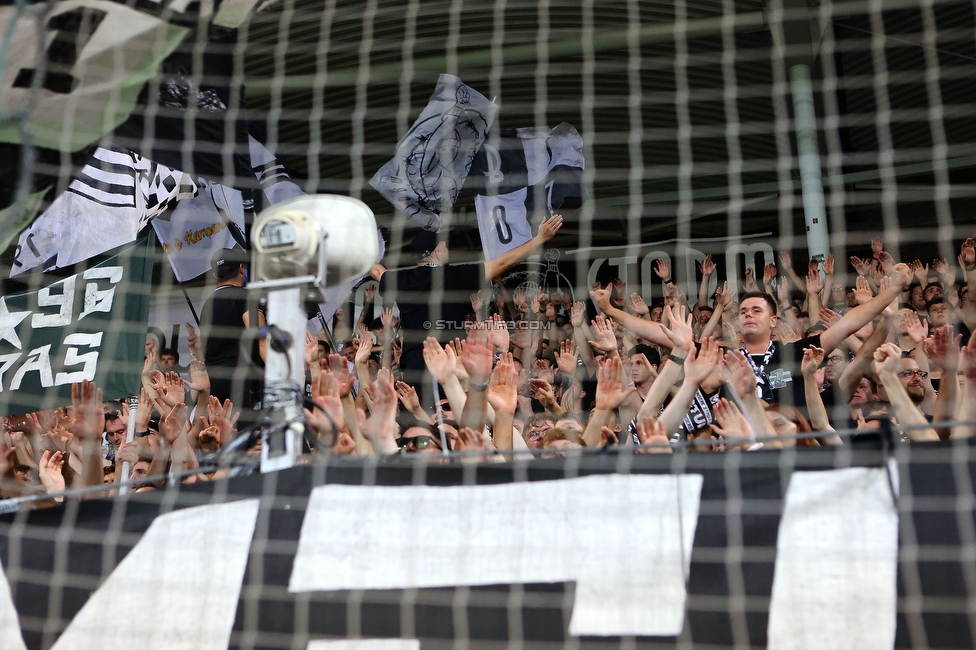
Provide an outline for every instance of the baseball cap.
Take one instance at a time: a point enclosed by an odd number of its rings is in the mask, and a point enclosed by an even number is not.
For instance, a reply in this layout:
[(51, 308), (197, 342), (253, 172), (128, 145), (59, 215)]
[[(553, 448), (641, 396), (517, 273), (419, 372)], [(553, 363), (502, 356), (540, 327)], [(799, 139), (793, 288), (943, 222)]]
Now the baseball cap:
[(232, 276), (237, 270), (238, 266), (242, 264), (247, 265), (248, 261), (248, 256), (246, 251), (236, 247), (231, 249), (221, 249), (215, 252), (211, 259), (211, 268), (217, 278), (222, 280)]

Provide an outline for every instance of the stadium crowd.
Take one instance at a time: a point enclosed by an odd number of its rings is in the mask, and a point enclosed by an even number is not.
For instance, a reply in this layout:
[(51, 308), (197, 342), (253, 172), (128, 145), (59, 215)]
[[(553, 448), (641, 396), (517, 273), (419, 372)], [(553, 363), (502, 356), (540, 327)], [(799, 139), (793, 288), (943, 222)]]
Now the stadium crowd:
[[(619, 279), (589, 291), (590, 302), (572, 301), (571, 295), (518, 290), (490, 300), (477, 288), (496, 275), (488, 270), (464, 280), (475, 285), (463, 298), (464, 332), (424, 329), (402, 293), (397, 310), (373, 304), (381, 294), (388, 304), (405, 277), (379, 267), (360, 316), (354, 324), (337, 315), (331, 337), (307, 335), (305, 343), (307, 433), (304, 448), (309, 454), (368, 455), (464, 453), (463, 462), (494, 462), (516, 457), (566, 455), (580, 449), (630, 445), (639, 453), (670, 453), (679, 446), (698, 453), (826, 445), (877, 445), (894, 424), (900, 441), (913, 443), (976, 435), (976, 411), (976, 283), (976, 241), (963, 242), (955, 265), (946, 260), (897, 262), (876, 238), (868, 256), (850, 258), (850, 272), (838, 270), (832, 257), (811, 261), (798, 273), (789, 252), (780, 253), (778, 262), (708, 291), (716, 266), (709, 255), (699, 266), (701, 285), (697, 296), (685, 296), (673, 282), (666, 262), (658, 259), (653, 267), (667, 297), (649, 305)], [(71, 406), (6, 419), (0, 447), (0, 496), (8, 498), (145, 478), (144, 490), (160, 488), (171, 473), (188, 473), (182, 481), (213, 480), (229, 473), (227, 468), (192, 473), (237, 437), (239, 409), (225, 396), (212, 394), (202, 337), (190, 328), (191, 361), (187, 369), (177, 366), (178, 353), (148, 340), (138, 406), (133, 412), (126, 401), (105, 402), (93, 382), (74, 386)], [(431, 300), (429, 273), (450, 268), (446, 244), (421, 238), (414, 250), (417, 272), (428, 274), (423, 293), (426, 310)], [(423, 362), (422, 371), (412, 375), (406, 359), (412, 348)], [(135, 440), (125, 442), (130, 419), (135, 418)], [(260, 439), (243, 453), (260, 454)], [(558, 227), (532, 245), (537, 250)], [(465, 289), (456, 282), (444, 291)]]

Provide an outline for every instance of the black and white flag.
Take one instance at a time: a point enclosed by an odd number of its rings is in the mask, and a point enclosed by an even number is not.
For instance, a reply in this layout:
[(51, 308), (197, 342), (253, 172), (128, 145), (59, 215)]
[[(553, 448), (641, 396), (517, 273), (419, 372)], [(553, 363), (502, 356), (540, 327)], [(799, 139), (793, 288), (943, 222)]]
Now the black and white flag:
[(539, 127), (501, 130), (497, 139), (489, 137), (475, 159), (471, 172), (475, 185), (475, 202), (485, 259), (496, 259), (505, 252), (524, 244), (532, 238), (531, 216), (543, 210), (535, 203), (544, 197), (546, 216), (565, 210), (580, 208), (583, 198), (582, 175), (584, 167), (582, 138), (571, 124), (562, 123), (553, 128)]
[(194, 196), (198, 190), (197, 184), (187, 175), (126, 150), (98, 148), (89, 162), (61, 195), (20, 236), (11, 271), (11, 277), (39, 267), (46, 271), (69, 266), (135, 240), (139, 232), (153, 219), (183, 199)]
[[(245, 198), (241, 190), (197, 178), (201, 190), (196, 197), (180, 202), (170, 216), (153, 220), (153, 226), (167, 255), (177, 279), (182, 282), (195, 278), (209, 271), (211, 255), (220, 248), (246, 247), (243, 234), (245, 225)], [(249, 136), (250, 164), (263, 192), (265, 203), (272, 205), (291, 199), (305, 196), (305, 192), (291, 180), (287, 170), (267, 148), (253, 136)]]
[(427, 230), (438, 231), (442, 224), (442, 215), (451, 211), (475, 158), (497, 113), (498, 106), (454, 76), (442, 74), (428, 104), (407, 133), (399, 142), (395, 156), (374, 175), (369, 183), (395, 207), (417, 221)]

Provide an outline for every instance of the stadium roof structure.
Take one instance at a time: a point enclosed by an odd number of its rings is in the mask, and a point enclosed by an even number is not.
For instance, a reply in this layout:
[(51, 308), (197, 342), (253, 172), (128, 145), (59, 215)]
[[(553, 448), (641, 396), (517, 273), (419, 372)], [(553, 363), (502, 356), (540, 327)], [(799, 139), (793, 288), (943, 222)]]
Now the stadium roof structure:
[[(319, 178), (317, 190), (349, 192), (366, 200), (381, 219), (394, 211), (365, 181), (391, 157), (396, 143), (425, 104), (440, 73), (451, 72), (501, 105), (496, 125), (517, 127), (570, 122), (584, 135), (594, 217), (567, 225), (561, 238), (587, 238), (594, 245), (620, 243), (621, 231), (644, 240), (676, 235), (709, 236), (766, 231), (802, 236), (803, 225), (788, 69), (798, 62), (812, 67), (828, 215), (833, 232), (875, 231), (883, 224), (910, 243), (915, 229), (923, 228), (929, 242), (939, 200), (956, 224), (972, 222), (976, 200), (973, 168), (976, 164), (976, 55), (973, 3), (935, 0), (928, 10), (917, 0), (835, 2), (828, 6), (785, 0), (785, 5), (759, 0), (634, 0), (630, 2), (552, 2), (337, 0), (290, 0), (254, 18), (244, 31), (248, 110), (267, 112), (271, 138), (295, 177)], [(475, 224), (470, 189), (458, 199), (459, 225)]]

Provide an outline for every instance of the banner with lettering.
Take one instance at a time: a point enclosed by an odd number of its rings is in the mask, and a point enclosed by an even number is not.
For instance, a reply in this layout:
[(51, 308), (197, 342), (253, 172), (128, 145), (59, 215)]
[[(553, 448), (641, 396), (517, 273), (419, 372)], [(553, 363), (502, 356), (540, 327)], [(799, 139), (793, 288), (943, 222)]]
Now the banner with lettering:
[(94, 379), (109, 400), (134, 394), (138, 391), (144, 353), (156, 235), (150, 234), (107, 257), (95, 259), (72, 275), (52, 280), (37, 290), (0, 296), (0, 415), (32, 412), (71, 404), (71, 383)]

